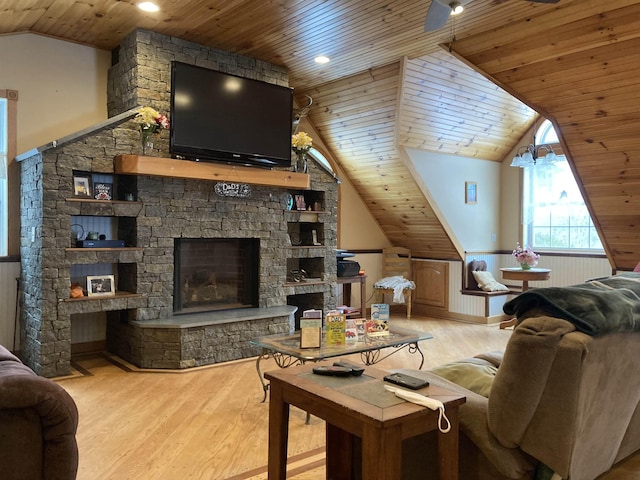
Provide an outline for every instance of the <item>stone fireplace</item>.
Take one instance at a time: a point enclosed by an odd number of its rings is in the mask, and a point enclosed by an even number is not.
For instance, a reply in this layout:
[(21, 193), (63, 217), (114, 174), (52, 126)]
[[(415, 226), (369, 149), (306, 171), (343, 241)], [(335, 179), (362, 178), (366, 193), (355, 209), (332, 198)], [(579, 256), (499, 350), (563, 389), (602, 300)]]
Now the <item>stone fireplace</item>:
[[(215, 190), (216, 180), (167, 176), (115, 174), (114, 157), (140, 153), (140, 130), (132, 120), (136, 105), (150, 105), (159, 110), (169, 112), (170, 62), (175, 59), (287, 85), (287, 74), (284, 68), (139, 29), (128, 36), (113, 56), (115, 62), (109, 77), (109, 120), (100, 125), (43, 146), (18, 157), (21, 171), (21, 268), (23, 299), (21, 314), (21, 355), (24, 361), (40, 375), (52, 377), (70, 373), (71, 335), (76, 315), (106, 315), (105, 342), (109, 351), (144, 368), (183, 368), (254, 356), (260, 353), (249, 341), (259, 336), (293, 330), (296, 308), (335, 308), (337, 184), (335, 178), (312, 162), (310, 166), (311, 189), (323, 192), (323, 211), (312, 220), (323, 224), (322, 246), (292, 249), (289, 226), (299, 213), (286, 211), (287, 198), (293, 191), (285, 186), (251, 185), (251, 194), (245, 198), (218, 195)], [(184, 239), (199, 243), (206, 240), (243, 244), (242, 249), (255, 251), (257, 258), (256, 270), (239, 283), (226, 277), (229, 271), (254, 269), (242, 261), (220, 267), (190, 269), (187, 275), (175, 272), (176, 243), (182, 251)], [(70, 249), (69, 234), (77, 218), (96, 217), (113, 219), (111, 239), (126, 239), (125, 249)], [(116, 296), (70, 299), (71, 270), (76, 266), (111, 265), (116, 283)], [(73, 178), (75, 172), (91, 172), (113, 182), (114, 201), (79, 201), (74, 197)], [(291, 264), (313, 261), (324, 276), (321, 282), (291, 285), (288, 279)], [(185, 297), (197, 299), (189, 312), (174, 313), (177, 287)], [(155, 143), (159, 157), (168, 157), (168, 132), (164, 131)], [(208, 297), (229, 302), (201, 311), (200, 298)], [(244, 291), (231, 301), (231, 291)], [(203, 291), (193, 295), (194, 283)], [(136, 201), (125, 200), (133, 194)]]
[(194, 239), (180, 238), (175, 240), (174, 257), (174, 313), (180, 314), (254, 307), (258, 305), (259, 240), (251, 238)]

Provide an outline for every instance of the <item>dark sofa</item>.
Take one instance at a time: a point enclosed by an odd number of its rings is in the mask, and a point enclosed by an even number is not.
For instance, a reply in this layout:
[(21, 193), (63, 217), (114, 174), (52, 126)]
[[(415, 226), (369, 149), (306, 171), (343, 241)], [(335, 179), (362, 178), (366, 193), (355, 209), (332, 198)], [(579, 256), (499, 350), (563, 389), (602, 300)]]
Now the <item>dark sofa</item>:
[(59, 480), (76, 479), (78, 464), (78, 450), (75, 436), (78, 423), (78, 413), (75, 402), (63, 388), (52, 380), (37, 375), (6, 348), (0, 345), (0, 475), (3, 480), (34, 480), (38, 479)]

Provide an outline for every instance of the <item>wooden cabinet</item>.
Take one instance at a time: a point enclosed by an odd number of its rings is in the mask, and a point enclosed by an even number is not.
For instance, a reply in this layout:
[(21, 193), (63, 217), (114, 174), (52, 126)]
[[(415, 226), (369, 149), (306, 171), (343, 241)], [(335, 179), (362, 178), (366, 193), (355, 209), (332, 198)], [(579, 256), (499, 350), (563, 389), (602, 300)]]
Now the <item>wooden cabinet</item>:
[(425, 261), (416, 261), (413, 266), (414, 270), (414, 280), (416, 284), (416, 289), (413, 294), (413, 303), (416, 304), (445, 309), (448, 308), (448, 284), (449, 274), (448, 269), (449, 265), (445, 262)]

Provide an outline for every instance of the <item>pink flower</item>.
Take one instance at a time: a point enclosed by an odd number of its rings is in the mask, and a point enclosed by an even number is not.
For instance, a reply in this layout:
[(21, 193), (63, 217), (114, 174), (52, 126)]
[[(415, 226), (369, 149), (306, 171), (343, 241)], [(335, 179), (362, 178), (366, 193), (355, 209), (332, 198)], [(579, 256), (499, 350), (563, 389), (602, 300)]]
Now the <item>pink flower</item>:
[(533, 267), (537, 265), (540, 255), (535, 253), (529, 245), (523, 250), (518, 242), (515, 250), (513, 250), (512, 254), (520, 264), (526, 264)]

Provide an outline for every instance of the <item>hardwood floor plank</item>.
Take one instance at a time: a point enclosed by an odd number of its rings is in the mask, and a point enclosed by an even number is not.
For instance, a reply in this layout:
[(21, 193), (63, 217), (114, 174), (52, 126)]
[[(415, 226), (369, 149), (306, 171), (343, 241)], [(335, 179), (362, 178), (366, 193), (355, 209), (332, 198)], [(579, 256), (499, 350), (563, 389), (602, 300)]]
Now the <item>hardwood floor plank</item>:
[[(77, 374), (57, 380), (72, 396), (78, 405), (80, 420), (77, 436), (80, 454), (78, 480), (159, 480), (192, 479), (267, 480), (268, 402), (262, 403), (263, 394), (254, 358), (182, 371), (141, 370), (109, 354), (74, 356), (74, 363), (79, 366)], [(395, 315), (391, 320), (398, 325), (432, 333), (433, 339), (419, 342), (425, 358), (424, 369), (485, 352), (504, 349), (512, 330), (500, 330), (497, 325), (488, 326), (422, 317), (409, 320)], [(309, 425), (305, 425), (306, 413), (293, 407), (290, 414), (288, 478), (295, 480), (319, 480), (325, 478), (324, 459), (325, 434), (323, 421), (312, 416)], [(420, 357), (404, 348), (375, 365), (380, 369), (418, 368)], [(639, 455), (601, 478), (610, 480), (638, 470)], [(262, 372), (278, 368), (273, 359), (261, 362)], [(353, 363), (361, 363), (360, 356), (355, 354), (343, 358)]]

